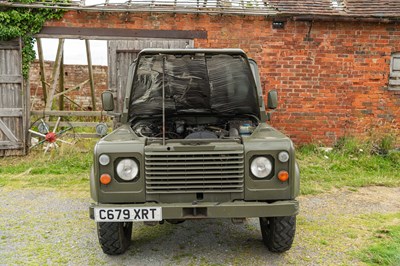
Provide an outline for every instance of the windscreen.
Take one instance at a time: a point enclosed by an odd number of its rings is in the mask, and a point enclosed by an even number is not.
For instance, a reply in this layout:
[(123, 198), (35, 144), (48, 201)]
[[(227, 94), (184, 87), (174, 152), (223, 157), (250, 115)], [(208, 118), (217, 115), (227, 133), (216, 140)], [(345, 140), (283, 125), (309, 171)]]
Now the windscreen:
[(164, 102), (166, 114), (207, 114), (211, 113), (228, 115), (247, 114), (258, 115), (255, 83), (247, 59), (239, 55), (217, 54), (218, 55), (196, 54), (180, 55), (158, 54), (156, 55), (142, 55), (137, 62), (130, 101), (129, 116), (131, 120), (134, 116), (162, 114), (163, 98), (163, 86), (165, 95)]

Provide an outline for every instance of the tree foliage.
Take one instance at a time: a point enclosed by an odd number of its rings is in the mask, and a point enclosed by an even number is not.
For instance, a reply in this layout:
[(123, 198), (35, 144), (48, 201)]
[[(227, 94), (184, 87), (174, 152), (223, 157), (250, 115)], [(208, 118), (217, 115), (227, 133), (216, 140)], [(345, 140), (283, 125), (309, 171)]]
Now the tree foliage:
[[(35, 60), (35, 52), (33, 48), (34, 40), (33, 36), (40, 31), (47, 20), (56, 19), (60, 19), (65, 11), (60, 10), (41, 8), (3, 7), (0, 6), (0, 40), (5, 41), (20, 37), (21, 37), (23, 43), (22, 56), (22, 70), (24, 78), (28, 78), (30, 65)], [(20, 0), (17, 2), (29, 4), (35, 1), (34, 0)]]

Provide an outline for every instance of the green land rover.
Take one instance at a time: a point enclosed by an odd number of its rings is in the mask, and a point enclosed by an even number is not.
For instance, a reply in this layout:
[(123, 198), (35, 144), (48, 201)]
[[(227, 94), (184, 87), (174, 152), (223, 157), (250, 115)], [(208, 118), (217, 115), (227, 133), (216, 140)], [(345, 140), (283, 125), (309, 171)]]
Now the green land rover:
[[(292, 141), (280, 132), (266, 123), (270, 116), (265, 107), (257, 65), (241, 49), (144, 49), (130, 67), (122, 113), (113, 113), (114, 107), (113, 94), (108, 91), (102, 94), (103, 109), (118, 118), (121, 126), (97, 142), (94, 151), (94, 161), (90, 179), (91, 196), (95, 203), (90, 206), (90, 216), (97, 224), (99, 241), (104, 253), (113, 255), (125, 252), (131, 242), (132, 222), (143, 222), (150, 225), (164, 222), (177, 223), (190, 219), (230, 218), (236, 223), (251, 217), (259, 217), (263, 242), (271, 252), (283, 252), (290, 249), (295, 233), (296, 221), (299, 205), (295, 198), (299, 192), (300, 177)], [(267, 98), (267, 109), (274, 109), (277, 105), (277, 91), (269, 91)]]

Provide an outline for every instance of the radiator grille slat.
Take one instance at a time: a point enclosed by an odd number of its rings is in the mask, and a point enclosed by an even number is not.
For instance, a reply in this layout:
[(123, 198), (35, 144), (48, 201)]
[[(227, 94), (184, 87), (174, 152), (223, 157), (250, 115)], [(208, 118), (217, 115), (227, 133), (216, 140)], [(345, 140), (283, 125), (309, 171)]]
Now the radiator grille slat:
[[(228, 183), (228, 184), (232, 183), (233, 180), (229, 179), (225, 180), (207, 180), (207, 182), (204, 182), (204, 180), (200, 179), (196, 180), (185, 180), (185, 183), (188, 184), (205, 184), (203, 183), (212, 184), (219, 184)], [(182, 181), (180, 180), (169, 180), (167, 185), (172, 184), (182, 184)], [(160, 184), (159, 181), (160, 180), (154, 181), (148, 181), (145, 183), (150, 185), (153, 184)], [(239, 183), (243, 183), (243, 181), (240, 182), (236, 181)]]
[[(184, 175), (180, 176), (168, 175), (168, 177), (162, 176), (152, 176), (151, 178), (147, 177), (147, 180), (163, 180), (167, 179), (170, 181), (175, 180), (195, 180), (199, 179), (200, 180), (204, 180), (204, 175), (192, 175), (191, 174), (190, 179), (188, 179), (188, 177)], [(232, 179), (235, 180), (242, 179), (242, 175), (229, 175), (229, 177), (225, 177), (224, 180), (228, 180)], [(219, 175), (208, 175), (207, 178), (207, 180), (212, 180), (216, 179), (221, 180), (221, 176)]]
[[(229, 160), (238, 160), (242, 159), (242, 156), (232, 156), (228, 155), (218, 156), (210, 156), (202, 155), (200, 156), (202, 157), (190, 155), (192, 156), (186, 156), (185, 161), (198, 161), (200, 157), (201, 158), (205, 161), (207, 161), (211, 162), (215, 160), (222, 160), (220, 159)], [(179, 156), (173, 156), (166, 158), (161, 157), (157, 156), (153, 156), (149, 158), (148, 159), (149, 162), (153, 161), (157, 162), (170, 161), (174, 161), (178, 162), (182, 160), (182, 157), (183, 155)]]
[(243, 192), (244, 160), (243, 150), (233, 151), (207, 151), (177, 152), (153, 151), (145, 153), (146, 192), (150, 194), (189, 193), (214, 193)]
[[(155, 162), (149, 161), (151, 162), (146, 162), (146, 165), (157, 166), (169, 166), (172, 161), (173, 160), (164, 159), (168, 162)], [(173, 163), (174, 166), (185, 166), (189, 163), (187, 161), (183, 162), (175, 161)], [(221, 165), (221, 162), (207, 161), (207, 164), (210, 165)], [(223, 165), (237, 164), (237, 161), (224, 161)], [(191, 161), (190, 164), (193, 165), (204, 165), (204, 162)], [(225, 157), (224, 158), (225, 160)]]
[(217, 174), (221, 176), (230, 176), (230, 174), (244, 173), (243, 172), (242, 170), (238, 171), (231, 170), (227, 171), (223, 170), (217, 171), (213, 170), (213, 171), (208, 170), (200, 171), (189, 171), (191, 170), (185, 171), (170, 171), (167, 169), (162, 169), (164, 170), (154, 171), (146, 171), (146, 175), (147, 177), (154, 176), (163, 176), (167, 178), (168, 178), (169, 175), (182, 175), (186, 176), (197, 175), (202, 175), (205, 177), (208, 175), (215, 175)]
[[(173, 164), (175, 166), (167, 165), (163, 166), (165, 167), (155, 167), (151, 166), (151, 170), (145, 172), (150, 174), (152, 172), (156, 173), (156, 172), (161, 170), (164, 171), (166, 170), (171, 171), (177, 171), (190, 172), (194, 170), (202, 170), (206, 167), (208, 169), (214, 170), (217, 169), (224, 169), (228, 170), (230, 169), (232, 170), (243, 169), (243, 166), (233, 165), (229, 165), (227, 166), (222, 164), (218, 165), (219, 166), (205, 164), (199, 165), (193, 166), (195, 165), (191, 165), (189, 169), (188, 169), (186, 165), (181, 166), (177, 166)], [(200, 172), (203, 173), (203, 171)]]

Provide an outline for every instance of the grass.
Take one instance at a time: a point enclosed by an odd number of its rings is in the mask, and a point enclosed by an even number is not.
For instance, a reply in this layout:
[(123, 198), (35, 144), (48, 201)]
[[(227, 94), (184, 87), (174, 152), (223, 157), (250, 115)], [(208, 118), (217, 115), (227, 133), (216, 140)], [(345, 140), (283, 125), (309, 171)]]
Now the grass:
[(337, 149), (327, 152), (313, 145), (309, 145), (298, 148), (297, 157), (301, 172), (301, 194), (305, 195), (310, 194), (316, 194), (328, 191), (334, 188), (350, 187), (354, 189), (361, 187), (376, 185), (377, 186), (386, 186), (391, 187), (396, 186), (400, 186), (400, 152), (391, 152), (385, 155), (371, 154), (369, 150), (364, 150), (359, 148), (353, 151)]
[[(359, 145), (353, 141), (342, 142), (340, 148), (336, 148), (329, 152), (324, 151), (313, 145), (300, 147), (297, 151), (297, 157), (301, 171), (301, 195), (324, 193), (335, 188), (349, 187), (354, 190), (360, 187), (375, 185), (382, 186), (400, 186), (400, 152), (389, 153), (385, 155), (372, 155), (369, 149), (361, 149)], [(14, 188), (36, 187), (41, 188), (53, 188), (57, 189), (68, 188), (88, 189), (88, 183), (89, 173), (92, 162), (92, 151), (96, 140), (81, 140), (75, 146), (63, 145), (61, 149), (45, 154), (40, 149), (32, 151), (25, 157), (12, 157), (0, 158), (0, 186)]]
[(59, 189), (68, 188), (73, 189), (88, 190), (89, 178), (89, 173), (92, 162), (92, 153), (94, 141), (81, 141), (73, 146), (67, 145), (62, 145), (60, 149), (45, 153), (40, 149), (32, 150), (26, 157), (12, 157), (0, 158), (0, 187), (4, 187), (12, 189), (25, 188), (50, 188)]
[[(356, 215), (335, 215), (327, 214), (324, 219), (310, 220), (304, 217), (300, 214), (297, 223), (298, 233), (301, 229), (302, 234), (296, 233), (296, 244), (306, 248), (317, 248), (321, 251), (309, 260), (315, 263), (325, 265), (336, 265), (335, 260), (340, 260), (331, 254), (341, 254), (345, 257), (340, 261), (348, 261), (348, 265), (359, 264), (354, 262), (356, 258), (368, 264), (379, 265), (399, 265), (399, 251), (400, 245), (399, 238), (400, 228), (398, 225), (400, 217), (400, 213), (396, 213), (380, 214), (376, 213)], [(302, 264), (308, 264), (304, 260)], [(398, 236), (388, 236), (389, 234)]]
[[(311, 250), (317, 247), (327, 254), (322, 257), (302, 257), (301, 263), (306, 264), (312, 261), (323, 264), (325, 257), (331, 258), (331, 254), (345, 254), (350, 265), (355, 260), (374, 265), (400, 265), (400, 213), (333, 217), (327, 213), (325, 218), (318, 222), (309, 219), (299, 214), (298, 225), (297, 244)], [(300, 147), (297, 151), (297, 156), (301, 171), (301, 191), (302, 195), (323, 193), (333, 189), (345, 187), (356, 191), (358, 187), (376, 185), (393, 187), (400, 186), (400, 153), (392, 152), (375, 153), (357, 144), (343, 142), (340, 147), (336, 147), (331, 151), (327, 152), (313, 145)], [(44, 154), (42, 150), (32, 150), (28, 156), (0, 158), (0, 186), (5, 190), (32, 188), (39, 189), (52, 189), (69, 193), (77, 193), (83, 198), (89, 198), (89, 173), (92, 162), (92, 154), (95, 141), (86, 141), (80, 141), (74, 146), (63, 145), (61, 149)], [(155, 241), (163, 235), (167, 237), (173, 235), (173, 226), (150, 228), (142, 227), (133, 233), (139, 247), (143, 244)], [(48, 262), (52, 247), (45, 244), (38, 247), (27, 245), (21, 251), (27, 256), (34, 251), (40, 253), (32, 260), (40, 259), (43, 263)], [(171, 258), (175, 262), (190, 262), (207, 265), (211, 264), (200, 256), (193, 256), (185, 250)], [(254, 246), (249, 244), (235, 256), (235, 264), (244, 264), (254, 252)], [(288, 253), (288, 260), (299, 264), (299, 259), (296, 254)], [(55, 254), (56, 260), (49, 260), (57, 263), (65, 263), (65, 256)], [(0, 243), (8, 241), (11, 234), (3, 234), (0, 238)], [(89, 225), (85, 210), (82, 221)], [(7, 232), (7, 230), (0, 225), (0, 232)], [(97, 264), (99, 258), (95, 257), (92, 264)], [(131, 255), (140, 250), (132, 248)], [(326, 262), (334, 264), (334, 256), (331, 261)], [(249, 233), (255, 231), (247, 228)]]
[(373, 265), (400, 265), (400, 225), (392, 226), (382, 229), (376, 231), (372, 240), (373, 244), (368, 247), (361, 252), (359, 254), (360, 259), (368, 264)]

